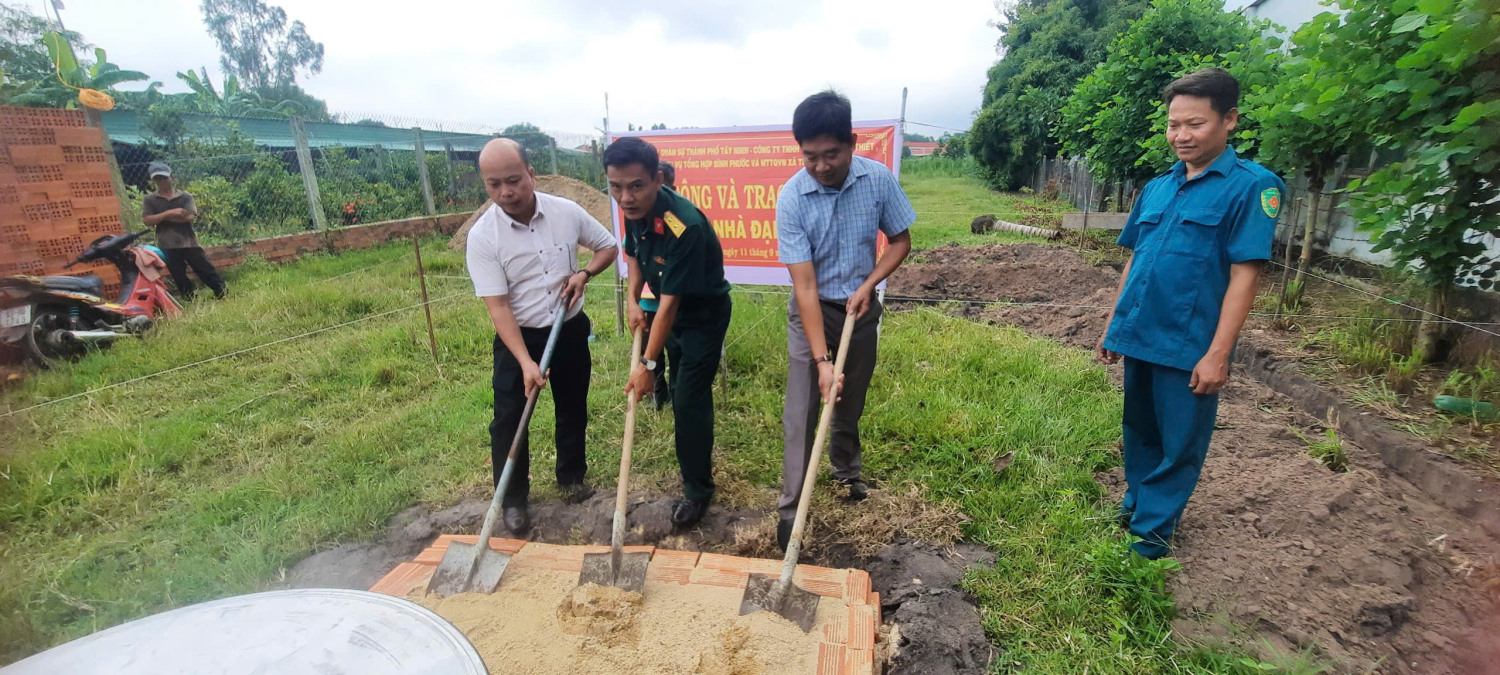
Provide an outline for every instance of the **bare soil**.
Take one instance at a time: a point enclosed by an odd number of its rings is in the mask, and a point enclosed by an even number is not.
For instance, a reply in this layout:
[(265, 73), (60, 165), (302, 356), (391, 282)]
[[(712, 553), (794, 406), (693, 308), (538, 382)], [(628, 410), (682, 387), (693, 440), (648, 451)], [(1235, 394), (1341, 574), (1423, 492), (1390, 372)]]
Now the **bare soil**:
[[(1336, 473), (1306, 454), (1306, 444), (1291, 431), (1295, 427), (1309, 437), (1321, 437), (1323, 422), (1306, 413), (1297, 402), (1238, 371), (1221, 400), (1218, 428), (1199, 484), (1180, 527), (1174, 555), (1183, 568), (1168, 581), (1182, 616), (1174, 625), (1186, 640), (1237, 642), (1268, 657), (1312, 648), (1334, 662), (1340, 672), (1451, 674), (1500, 673), (1500, 545), (1483, 527), (1402, 478), (1376, 452), (1345, 440), (1351, 470)], [(1109, 298), (1119, 273), (1111, 266), (1095, 267), (1069, 248), (1028, 245), (943, 248), (924, 252), (926, 262), (905, 265), (890, 281), (891, 296), (1018, 301), (1032, 306), (966, 305), (953, 310), (978, 319), (1008, 324), (1090, 350), (1106, 325)], [(1098, 477), (1116, 501), (1124, 489), (1119, 470)]]

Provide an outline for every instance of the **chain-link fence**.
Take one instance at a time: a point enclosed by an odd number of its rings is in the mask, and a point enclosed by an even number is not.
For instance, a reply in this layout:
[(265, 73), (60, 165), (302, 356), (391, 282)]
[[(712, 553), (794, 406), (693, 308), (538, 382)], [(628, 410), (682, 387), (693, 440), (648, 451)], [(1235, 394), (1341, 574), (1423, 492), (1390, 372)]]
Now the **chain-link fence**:
[(552, 132), (525, 125), (497, 128), (394, 117), (342, 115), (335, 122), (150, 112), (118, 111), (103, 115), (131, 205), (126, 208), (127, 221), (140, 228), (140, 201), (153, 189), (147, 171), (153, 161), (171, 165), (176, 186), (193, 194), (200, 212), (196, 230), (205, 244), (230, 243), (310, 230), (437, 214), (472, 211), (486, 199), (476, 160), (483, 144), (500, 135), (523, 143), (538, 174), (562, 174), (603, 189), (604, 180), (598, 158), (599, 138), (588, 134)]

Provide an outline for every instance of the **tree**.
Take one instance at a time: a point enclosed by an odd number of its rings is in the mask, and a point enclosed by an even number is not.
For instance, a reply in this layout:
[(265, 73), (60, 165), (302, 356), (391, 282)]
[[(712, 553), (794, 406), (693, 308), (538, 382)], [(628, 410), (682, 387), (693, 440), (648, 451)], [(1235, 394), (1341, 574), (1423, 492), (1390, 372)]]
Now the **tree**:
[[(1340, 96), (1324, 96), (1330, 89), (1324, 81), (1345, 79), (1337, 65), (1327, 62), (1326, 50), (1333, 46), (1325, 37), (1334, 33), (1342, 21), (1338, 14), (1327, 12), (1316, 17), (1295, 31), (1291, 52), (1270, 85), (1248, 96), (1247, 100), (1260, 124), (1258, 160), (1285, 175), (1303, 174), (1307, 175), (1310, 208), (1303, 233), (1302, 250), (1295, 278), (1286, 290), (1288, 301), (1294, 304), (1300, 298), (1311, 257), (1313, 235), (1317, 230), (1322, 198), (1328, 177), (1340, 157), (1368, 142), (1366, 113), (1361, 105), (1351, 105)], [(1287, 254), (1290, 265), (1290, 239)]]
[[(44, 34), (53, 31), (47, 20), (34, 14), (25, 7), (0, 4), (0, 67), (7, 79), (17, 83), (36, 82), (55, 76), (53, 63), (43, 39)], [(75, 49), (87, 50), (92, 47), (78, 33), (71, 31), (59, 31), (60, 35)]]
[(995, 186), (1018, 189), (1035, 170), (1041, 160), (1056, 156), (1060, 146), (1056, 128), (1058, 108), (1074, 87), (1103, 58), (1110, 40), (1145, 10), (1147, 0), (1017, 0), (996, 24), (1002, 33), (998, 47), (1003, 56), (989, 71), (981, 109), (968, 137), (968, 151), (973, 154)]
[[(26, 87), (24, 91), (13, 96), (11, 102), (20, 105), (44, 107), (76, 108), (88, 91), (109, 92), (119, 83), (150, 79), (144, 72), (121, 69), (115, 64), (109, 62), (104, 48), (95, 48), (95, 62), (79, 62), (69, 41), (59, 33), (47, 33), (43, 38), (53, 66), (52, 72), (42, 79)], [(90, 102), (93, 107), (100, 107), (97, 103)]]
[(293, 21), (288, 25), (288, 17), (282, 8), (268, 5), (262, 0), (203, 0), (201, 6), (205, 25), (221, 50), (221, 65), (226, 73), (237, 75), (248, 89), (263, 93), (279, 93), (285, 99), (289, 88), (295, 86), (297, 73), (318, 74), (323, 66), (324, 48), (322, 43), (311, 40), (302, 21)]
[(651, 130), (664, 130), (668, 127), (663, 123), (659, 123), (651, 125)]
[(936, 142), (936, 139), (929, 136), (918, 133), (905, 133), (903, 136), (903, 140), (907, 142)]
[(965, 132), (957, 133), (946, 133), (939, 139), (941, 156), (957, 159), (961, 159), (966, 158), (969, 144), (969, 135)]
[(531, 123), (520, 123), (508, 126), (503, 130), (501, 135), (515, 140), (525, 147), (530, 154), (548, 150), (555, 142), (553, 138)]
[[(1271, 24), (1251, 21), (1240, 14), (1223, 12), (1223, 0), (1154, 0), (1150, 8), (1109, 46), (1107, 57), (1078, 85), (1061, 110), (1060, 134), (1065, 152), (1086, 157), (1092, 171), (1108, 180), (1144, 179), (1165, 170), (1171, 161), (1163, 138), (1154, 152), (1148, 143), (1163, 130), (1160, 93), (1167, 84), (1185, 72), (1206, 65), (1230, 65), (1237, 69), (1265, 72), (1281, 40), (1262, 36)], [(1253, 143), (1237, 144), (1242, 155), (1253, 156)], [(1254, 138), (1251, 134), (1240, 133), (1242, 139)]]
[[(1376, 251), (1388, 250), (1430, 290), (1429, 310), (1445, 316), (1455, 277), (1473, 268), (1493, 264), (1481, 235), (1500, 236), (1500, 71), (1500, 0), (1338, 0), (1345, 13), (1342, 17), (1320, 16), (1321, 42), (1312, 53), (1319, 69), (1308, 93), (1366, 127), (1377, 145), (1404, 153), (1403, 159), (1350, 184), (1352, 213), (1362, 228), (1372, 234)], [(1413, 352), (1430, 361), (1446, 357), (1448, 325), (1424, 317)]]

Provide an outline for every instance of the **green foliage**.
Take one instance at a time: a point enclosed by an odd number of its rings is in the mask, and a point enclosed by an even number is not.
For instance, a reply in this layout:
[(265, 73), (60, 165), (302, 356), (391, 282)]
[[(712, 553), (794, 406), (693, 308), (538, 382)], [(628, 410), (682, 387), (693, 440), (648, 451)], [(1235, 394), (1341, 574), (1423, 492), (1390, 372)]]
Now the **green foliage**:
[(1445, 291), (1455, 277), (1473, 265), (1483, 263), (1485, 245), (1474, 235), (1500, 233), (1500, 75), (1495, 66), (1500, 54), (1500, 3), (1495, 0), (1343, 0), (1343, 20), (1322, 19), (1326, 37), (1318, 54), (1323, 67), (1337, 69), (1340, 75), (1319, 81), (1316, 94), (1367, 125), (1377, 145), (1407, 149), (1406, 158), (1350, 185), (1352, 209), (1362, 228), (1374, 234), (1375, 250), (1387, 250), (1428, 286)]
[(221, 65), (224, 71), (238, 76), (250, 90), (261, 91), (294, 86), (299, 71), (315, 74), (320, 72), (323, 64), (324, 46), (310, 38), (302, 21), (289, 21), (283, 8), (266, 4), (263, 0), (202, 0), (201, 7), (205, 25), (221, 51)]
[(955, 159), (963, 159), (970, 156), (968, 151), (969, 147), (969, 132), (959, 132), (957, 133), (945, 133), (938, 141), (941, 145), (939, 152), (940, 156)]
[(40, 107), (77, 108), (80, 104), (78, 100), (79, 89), (89, 89), (110, 93), (117, 84), (150, 79), (144, 72), (120, 69), (118, 65), (109, 62), (104, 48), (94, 48), (94, 62), (80, 61), (75, 54), (70, 40), (64, 35), (54, 32), (47, 32), (42, 36), (53, 70), (38, 81), (25, 86), (23, 91), (11, 96), (11, 104)]
[(968, 150), (980, 161), (995, 186), (1013, 190), (1025, 183), (1041, 160), (1055, 156), (1061, 146), (1056, 127), (1062, 102), (1103, 57), (1111, 40), (1146, 9), (1146, 0), (1021, 0), (1007, 10), (998, 25), (1002, 33), (999, 45), (1005, 54), (989, 71), (981, 110), (970, 133)]
[(555, 140), (551, 136), (543, 132), (535, 125), (528, 123), (511, 124), (503, 130), (501, 135), (515, 140), (526, 148), (531, 157), (531, 161), (535, 164), (542, 160), (545, 155), (540, 153), (548, 153)]
[[(1261, 36), (1270, 23), (1252, 21), (1239, 14), (1224, 12), (1222, 0), (1154, 0), (1145, 14), (1109, 45), (1107, 58), (1080, 82), (1062, 109), (1059, 127), (1065, 153), (1086, 156), (1093, 173), (1108, 180), (1142, 179), (1159, 173), (1172, 164), (1163, 140), (1151, 141), (1165, 130), (1160, 93), (1169, 82), (1186, 72), (1210, 65), (1225, 66), (1238, 76), (1252, 76), (1247, 84), (1263, 83), (1270, 73), (1280, 39)], [(1236, 144), (1242, 155), (1253, 156), (1253, 142)]]
[(903, 134), (904, 141), (915, 142), (936, 142), (936, 139), (929, 136), (918, 133), (908, 133)]
[(1295, 435), (1308, 445), (1308, 455), (1320, 461), (1334, 471), (1342, 472), (1348, 470), (1348, 454), (1336, 429), (1326, 429), (1323, 438), (1316, 440), (1307, 436), (1299, 429), (1295, 427), (1289, 427)]

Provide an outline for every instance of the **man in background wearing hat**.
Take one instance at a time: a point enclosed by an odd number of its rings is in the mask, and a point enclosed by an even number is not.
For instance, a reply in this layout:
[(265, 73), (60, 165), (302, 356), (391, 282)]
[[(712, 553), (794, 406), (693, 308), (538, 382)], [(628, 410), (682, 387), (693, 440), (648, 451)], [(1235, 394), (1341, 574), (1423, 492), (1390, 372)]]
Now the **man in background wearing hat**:
[(221, 299), (225, 294), (225, 284), (199, 244), (193, 225), (197, 215), (196, 205), (191, 194), (176, 189), (172, 181), (170, 167), (164, 163), (155, 162), (149, 165), (148, 174), (158, 190), (144, 198), (142, 213), (144, 223), (155, 228), (157, 244), (166, 254), (166, 264), (183, 300), (191, 300), (195, 291), (195, 285), (186, 273), (189, 265), (201, 280)]

